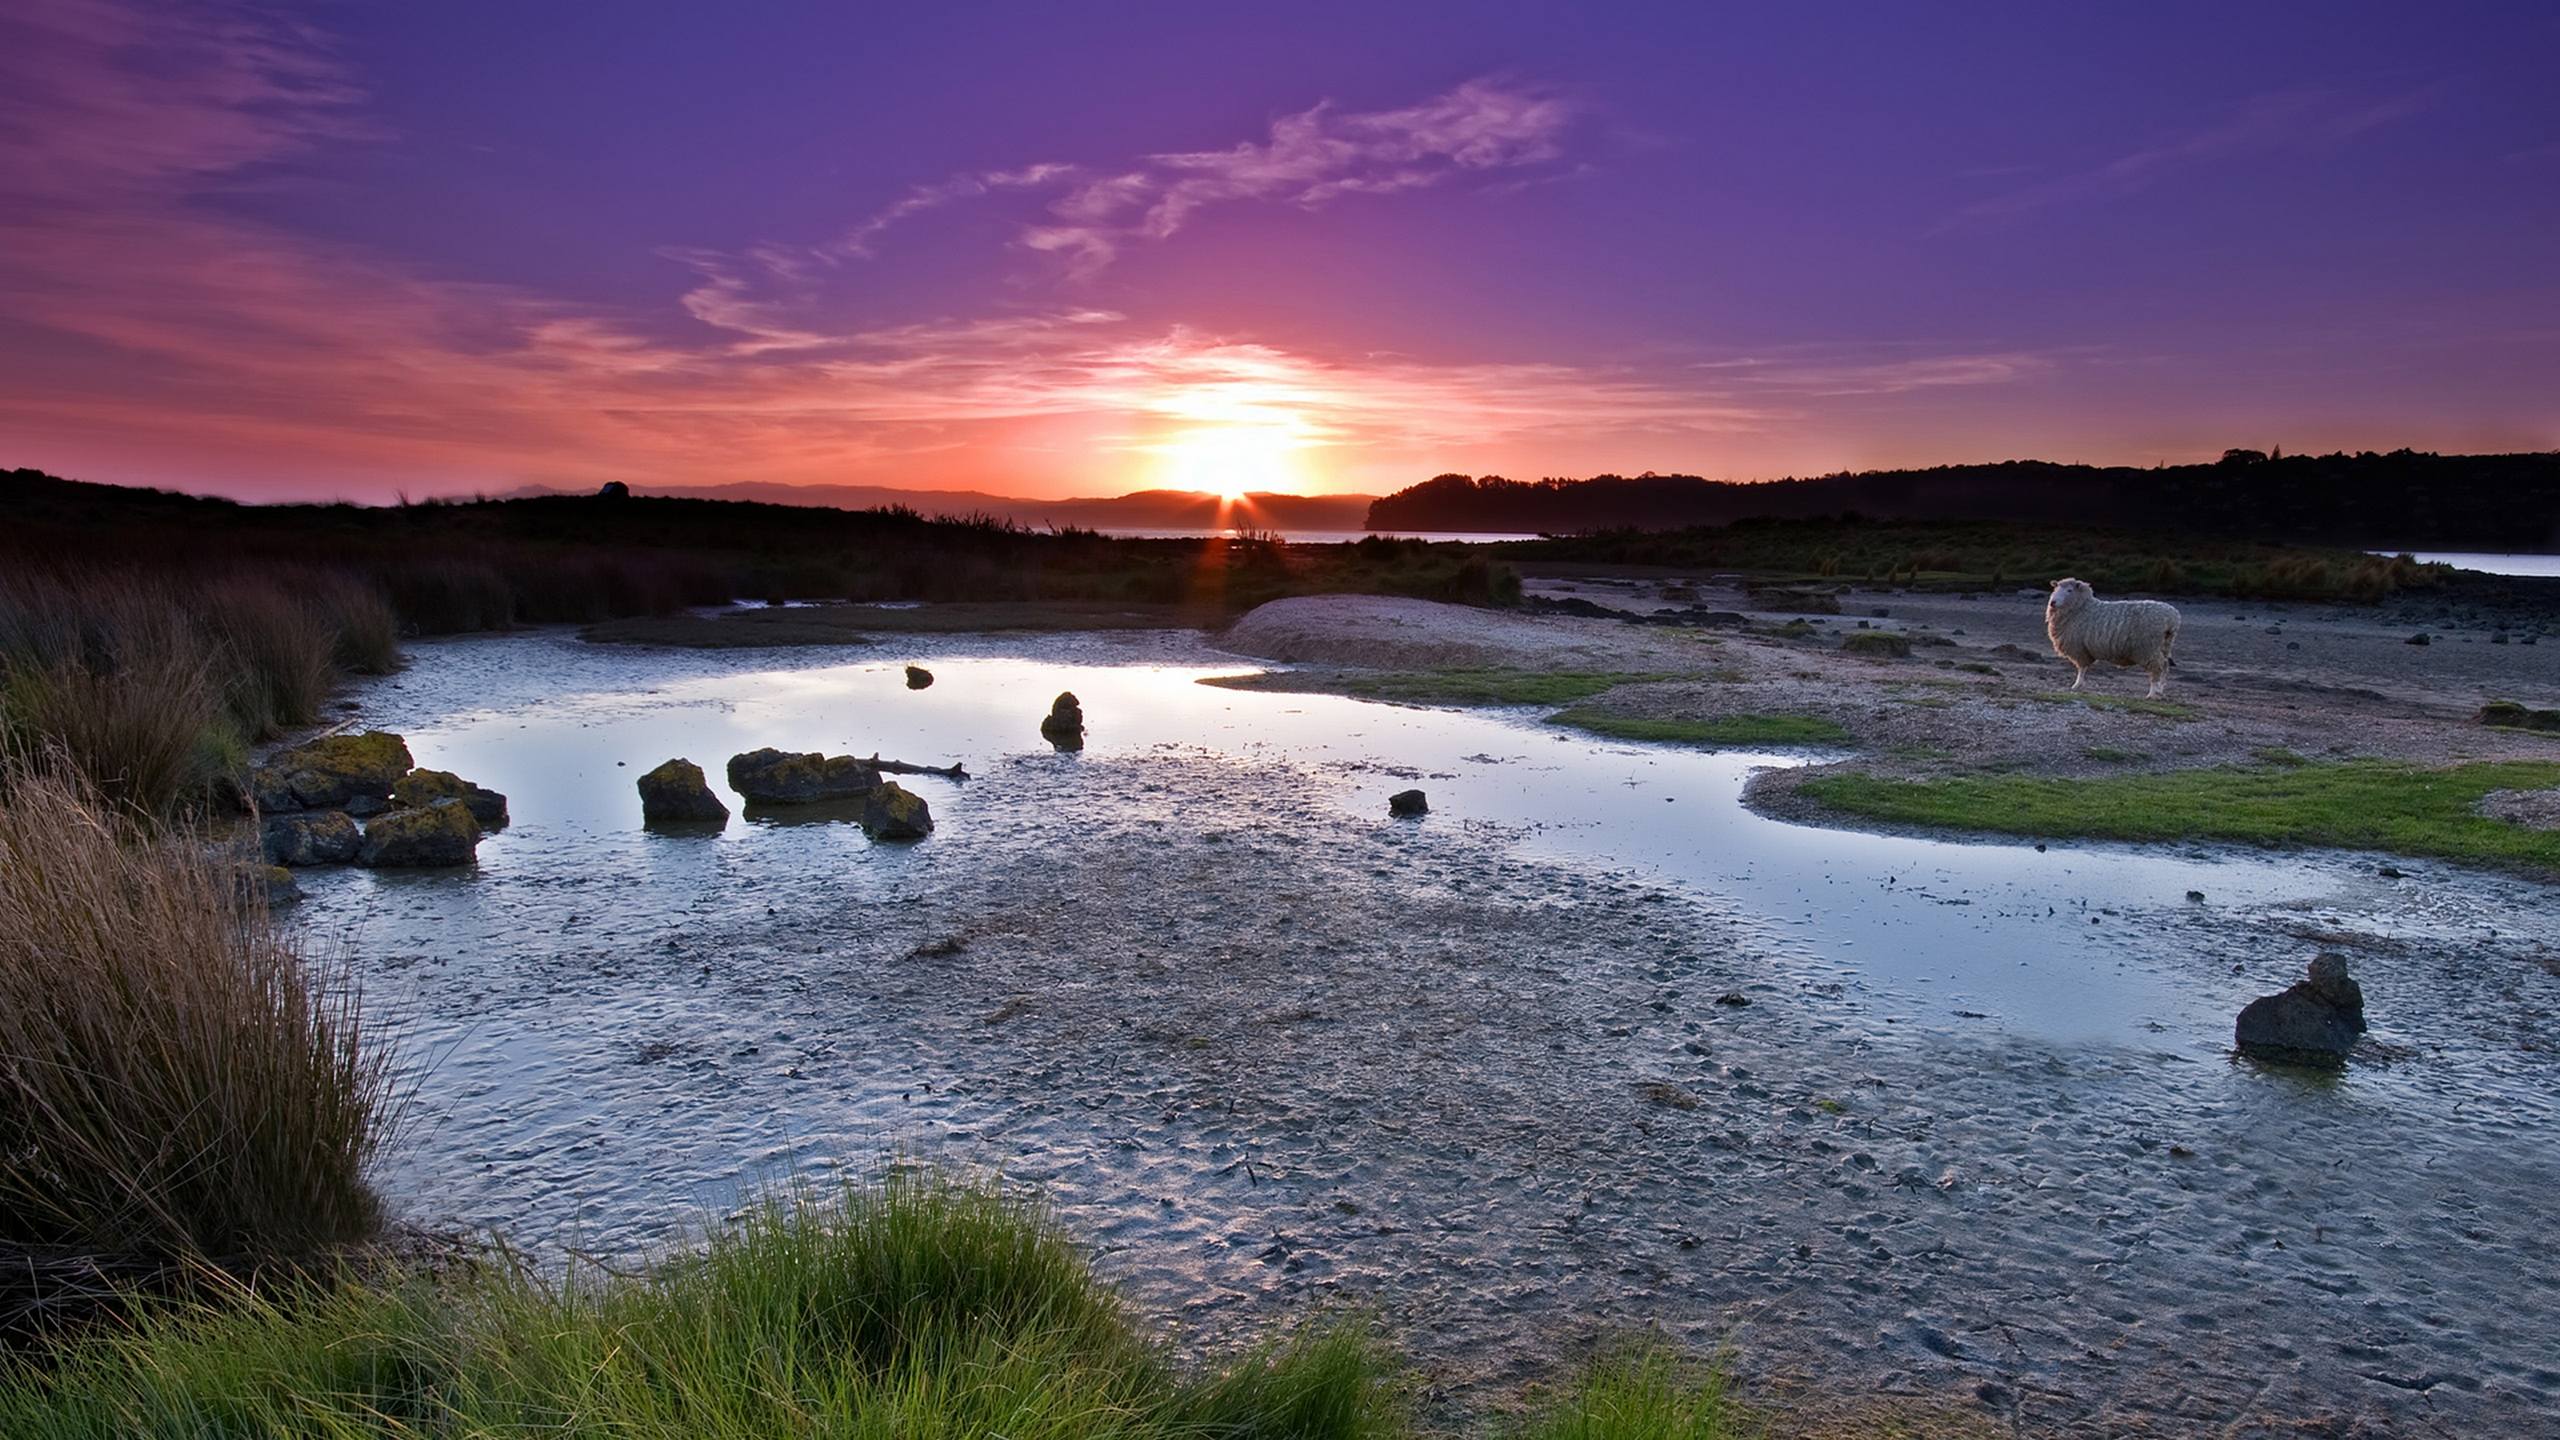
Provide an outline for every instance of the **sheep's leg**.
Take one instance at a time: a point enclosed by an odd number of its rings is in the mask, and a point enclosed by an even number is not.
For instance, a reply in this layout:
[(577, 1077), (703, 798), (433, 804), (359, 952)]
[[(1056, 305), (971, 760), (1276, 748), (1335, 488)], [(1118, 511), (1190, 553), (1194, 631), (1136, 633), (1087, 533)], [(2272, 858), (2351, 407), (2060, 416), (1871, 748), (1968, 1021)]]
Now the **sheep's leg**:
[(2079, 691), (2083, 686), (2088, 668), (2075, 661), (2075, 678), (2071, 689)]
[(2158, 698), (2163, 695), (2165, 688), (2165, 665), (2157, 664), (2146, 668), (2152, 682), (2145, 698)]

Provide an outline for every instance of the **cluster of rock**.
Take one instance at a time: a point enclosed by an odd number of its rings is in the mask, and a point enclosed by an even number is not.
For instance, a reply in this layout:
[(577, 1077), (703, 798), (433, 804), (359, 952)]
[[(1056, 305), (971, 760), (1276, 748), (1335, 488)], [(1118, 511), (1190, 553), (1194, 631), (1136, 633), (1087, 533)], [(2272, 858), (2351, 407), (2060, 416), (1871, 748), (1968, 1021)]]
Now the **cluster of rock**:
[[(924, 838), (934, 826), (924, 799), (882, 776), (880, 761), (810, 752), (794, 753), (766, 747), (732, 756), (726, 767), (728, 783), (752, 806), (789, 807), (858, 801), (856, 817), (870, 838), (880, 841), (906, 841)], [(729, 819), (729, 809), (710, 788), (700, 767), (686, 759), (670, 759), (638, 778), (645, 824), (665, 826), (717, 826)]]
[(2340, 1068), (2367, 1027), (2361, 988), (2349, 973), (2344, 956), (2322, 952), (2308, 964), (2306, 979), (2278, 994), (2259, 998), (2241, 1010), (2235, 1026), (2235, 1043), (2241, 1054), (2273, 1063), (2331, 1068)]
[(260, 820), (260, 842), (269, 864), (291, 868), (350, 863), (376, 868), (455, 867), (473, 863), (480, 837), (509, 823), (506, 797), (445, 771), (417, 769), (403, 738), (386, 731), (321, 737), (281, 752), (251, 773), (247, 788)]
[(1084, 721), (1079, 701), (1072, 692), (1062, 692), (1054, 701), (1050, 712), (1040, 723), (1040, 732), (1059, 750), (1080, 749), (1083, 743)]

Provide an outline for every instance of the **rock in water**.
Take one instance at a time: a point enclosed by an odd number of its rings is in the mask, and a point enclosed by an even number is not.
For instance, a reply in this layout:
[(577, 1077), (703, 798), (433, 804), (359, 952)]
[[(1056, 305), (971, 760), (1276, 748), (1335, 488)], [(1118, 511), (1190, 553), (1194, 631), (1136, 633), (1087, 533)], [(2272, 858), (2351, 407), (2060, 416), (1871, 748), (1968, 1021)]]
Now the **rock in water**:
[(1072, 692), (1062, 692), (1053, 703), (1052, 710), (1041, 723), (1041, 734), (1060, 750), (1080, 748), (1083, 742), (1084, 722), (1079, 700)]
[(448, 798), (462, 801), (485, 832), (505, 828), (509, 820), (506, 796), (440, 770), (418, 769), (403, 777), (393, 788), (390, 799), (395, 806), (417, 808)]
[(930, 687), (934, 682), (934, 677), (930, 671), (918, 666), (909, 665), (904, 668), (907, 687), (912, 690), (918, 690)]
[(727, 765), (728, 784), (752, 804), (801, 804), (863, 797), (880, 782), (878, 772), (866, 762), (849, 756), (830, 757), (815, 752), (795, 754), (764, 748), (731, 757)]
[(923, 838), (931, 832), (933, 825), (928, 806), (923, 798), (894, 783), (883, 781), (865, 797), (860, 823), (873, 841), (909, 841)]
[(2366, 1031), (2361, 988), (2348, 972), (2345, 957), (2324, 952), (2309, 964), (2307, 978), (2279, 994), (2254, 1000), (2239, 1015), (2235, 1029), (2236, 1047), (2247, 1056), (2276, 1063), (2341, 1068), (2358, 1037)]
[(343, 812), (326, 811), (268, 816), (261, 825), (261, 841), (266, 858), (274, 865), (293, 867), (348, 863), (356, 858), (362, 841), (356, 822)]
[(1418, 817), (1429, 813), (1426, 793), (1418, 788), (1392, 794), (1389, 800), (1390, 816), (1405, 818)]
[(642, 804), (644, 824), (724, 823), (730, 816), (728, 808), (709, 787), (702, 769), (688, 760), (678, 758), (666, 761), (638, 778), (637, 785)]
[[(315, 809), (377, 808), (388, 800), (394, 787), (415, 765), (402, 737), (388, 732), (370, 731), (359, 734), (327, 736), (281, 752), (252, 776), (250, 790), (264, 809), (308, 808)], [(268, 805), (267, 801), (290, 799), (291, 805)]]
[(425, 806), (387, 811), (367, 822), (356, 862), (372, 868), (451, 867), (472, 864), (482, 831), (466, 805), (458, 799), (438, 799)]

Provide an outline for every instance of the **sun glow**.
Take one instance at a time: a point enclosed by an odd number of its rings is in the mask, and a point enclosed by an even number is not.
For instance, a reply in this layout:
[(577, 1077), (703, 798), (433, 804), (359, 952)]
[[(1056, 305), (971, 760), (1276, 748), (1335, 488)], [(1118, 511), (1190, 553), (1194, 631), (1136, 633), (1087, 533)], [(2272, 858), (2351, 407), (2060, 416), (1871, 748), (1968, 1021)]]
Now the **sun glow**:
[(1213, 493), (1232, 502), (1251, 492), (1298, 492), (1304, 487), (1294, 454), (1300, 442), (1286, 428), (1263, 425), (1230, 425), (1181, 432), (1162, 443), (1163, 483), (1169, 488)]

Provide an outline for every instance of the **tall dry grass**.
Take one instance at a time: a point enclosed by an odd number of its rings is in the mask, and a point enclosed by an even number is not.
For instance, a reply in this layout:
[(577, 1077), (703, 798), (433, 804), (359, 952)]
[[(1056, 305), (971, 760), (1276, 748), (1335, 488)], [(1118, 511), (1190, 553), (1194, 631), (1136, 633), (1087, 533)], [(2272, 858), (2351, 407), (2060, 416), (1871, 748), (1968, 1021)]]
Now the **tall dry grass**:
[(164, 816), (201, 806), (241, 771), (250, 743), (280, 736), (317, 720), (340, 672), (381, 673), (397, 666), (397, 623), (386, 596), (370, 582), (341, 572), (314, 570), (208, 572), (181, 584), (127, 569), (13, 573), (0, 580), (0, 743), (21, 753), (59, 749), (111, 800)]
[(289, 1264), (373, 1234), (382, 1214), (366, 1171), (393, 1128), (400, 1100), (384, 1039), (365, 1023), (343, 969), (308, 957), (271, 920), (239, 861), (179, 832), (148, 824), (86, 779), (58, 751), (46, 759), (0, 758), (0, 1300), (12, 1300), (10, 1276), (44, 1275), (48, 1258), (105, 1257), (107, 1273), (212, 1266), (231, 1271)]

